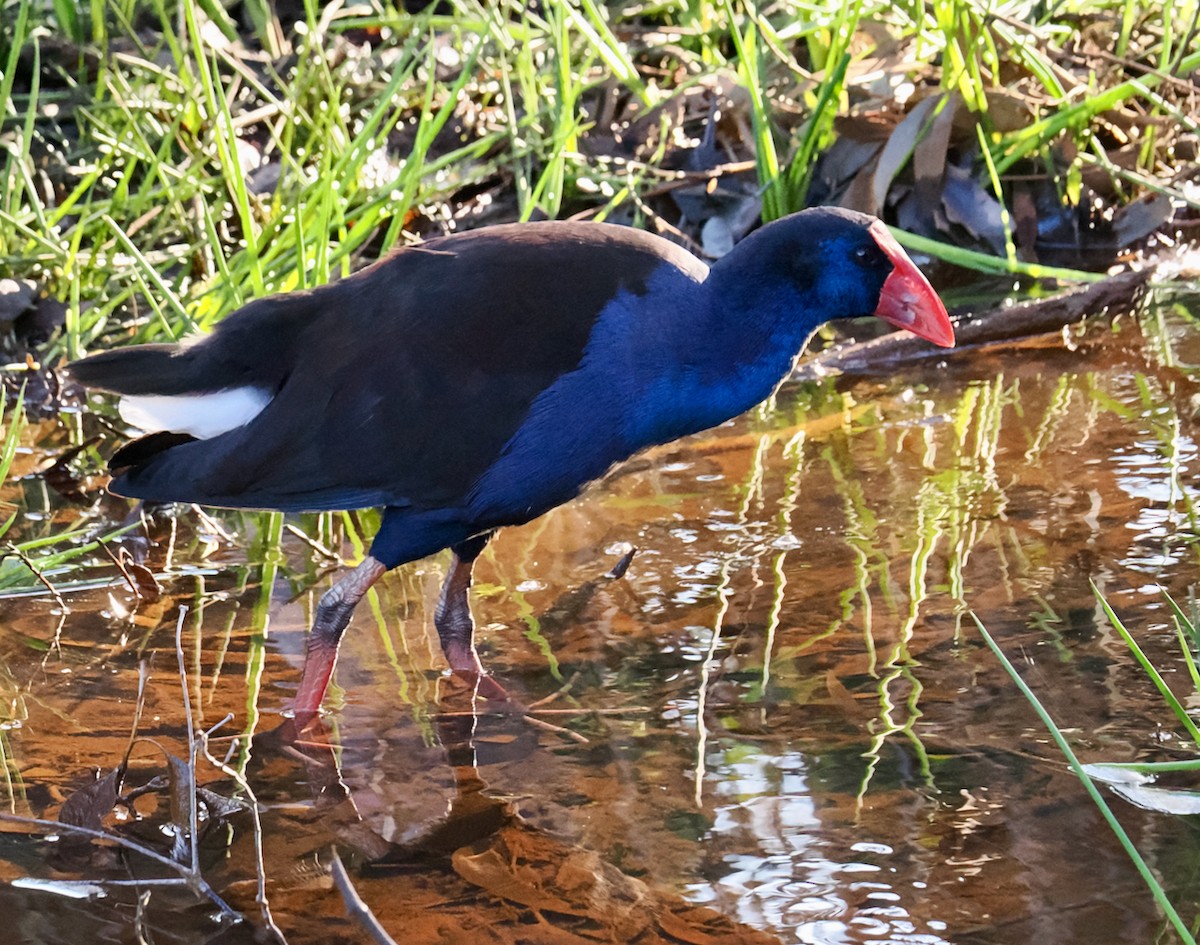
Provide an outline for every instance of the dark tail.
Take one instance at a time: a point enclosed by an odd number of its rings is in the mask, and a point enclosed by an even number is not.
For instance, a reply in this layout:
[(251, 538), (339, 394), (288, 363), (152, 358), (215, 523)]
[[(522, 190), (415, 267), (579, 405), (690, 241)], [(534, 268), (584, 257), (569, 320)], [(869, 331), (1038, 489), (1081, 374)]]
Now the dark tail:
[(178, 394), (196, 391), (195, 379), (187, 369), (195, 359), (187, 357), (187, 350), (175, 344), (153, 344), (103, 352), (69, 364), (66, 369), (73, 378), (88, 387), (129, 395)]
[(69, 364), (67, 372), (85, 386), (127, 395), (172, 395), (210, 392), (252, 384), (269, 390), (278, 388), (309, 323), (321, 312), (326, 301), (339, 288), (335, 285), (311, 292), (269, 297), (251, 302), (218, 325), (213, 333), (201, 339), (180, 344), (149, 344), (103, 352)]
[(115, 475), (120, 475), (143, 467), (160, 454), (174, 447), (187, 443), (194, 442), (196, 438), (190, 435), (166, 431), (162, 431), (139, 438), (125, 445), (114, 454), (109, 461), (109, 471)]

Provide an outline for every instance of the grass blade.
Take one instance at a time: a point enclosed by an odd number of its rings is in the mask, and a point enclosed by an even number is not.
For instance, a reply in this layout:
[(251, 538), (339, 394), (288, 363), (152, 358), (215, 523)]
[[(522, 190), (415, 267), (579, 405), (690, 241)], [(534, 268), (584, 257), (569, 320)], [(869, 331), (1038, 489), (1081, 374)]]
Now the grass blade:
[(1160, 883), (1123, 828), (1093, 780), (1088, 774), (1058, 727), (976, 614), (972, 611), (971, 616), (986, 643), (1049, 732), (1052, 738), (1134, 865), (1160, 909), (1182, 940), (1189, 945), (1195, 945), (1195, 939), (1190, 930), (1168, 899)]
[(1200, 747), (1200, 731), (1187, 713), (1186, 709), (1168, 686), (1157, 669), (1145, 654), (1108, 603), (1094, 583), (1091, 583), (1092, 590), (1110, 622), (1124, 641), (1142, 669), (1154, 684), (1171, 710), (1196, 744)]

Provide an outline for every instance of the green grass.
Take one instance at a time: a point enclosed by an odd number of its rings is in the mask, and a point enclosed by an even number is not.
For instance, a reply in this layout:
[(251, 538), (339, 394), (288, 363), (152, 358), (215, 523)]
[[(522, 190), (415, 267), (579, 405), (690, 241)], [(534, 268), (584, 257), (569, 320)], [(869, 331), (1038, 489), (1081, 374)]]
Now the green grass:
[[(1164, 8), (1146, 3), (1063, 5), (1033, 20), (960, 0), (908, 5), (703, 2), (646, 4), (555, 0), (534, 13), (521, 3), (456, 2), (448, 15), (379, 5), (372, 14), (334, 16), (312, 0), (298, 30), (274, 21), (268, 4), (246, 3), (250, 23), (236, 24), (218, 3), (151, 4), (129, 0), (76, 4), (5, 0), (1, 21), (0, 275), (32, 276), (52, 295), (72, 302), (66, 329), (47, 354), (75, 356), (99, 345), (175, 337), (209, 326), (250, 297), (318, 283), (354, 268), (417, 231), (437, 232), (453, 212), (470, 226), (481, 194), (514, 205), (496, 212), (495, 220), (581, 214), (648, 225), (649, 196), (675, 175), (662, 164), (702, 128), (670, 117), (717, 69), (736, 76), (748, 95), (746, 151), (756, 162), (765, 218), (771, 219), (806, 205), (817, 159), (835, 139), (834, 120), (878, 97), (859, 79), (872, 50), (865, 37), (884, 28), (924, 64), (910, 76), (925, 91), (958, 93), (978, 127), (977, 172), (1007, 200), (1007, 175), (1042, 166), (1060, 179), (1063, 200), (1078, 199), (1082, 174), (1099, 163), (1112, 168), (1126, 197), (1169, 184), (1161, 127), (1166, 122), (1195, 129), (1170, 76), (1198, 68), (1200, 56), (1152, 25)], [(1122, 51), (1139, 64), (1124, 81), (1089, 91), (1061, 47), (1081, 22), (1118, 25)], [(967, 268), (1039, 278), (1079, 276), (926, 239), (908, 244)], [(1126, 105), (1146, 112), (1146, 133), (1137, 165), (1108, 161), (1110, 112)], [(1015, 129), (994, 120), (994, 100), (1006, 87), (1030, 100), (1029, 120)], [(644, 135), (641, 145), (623, 154), (603, 116), (615, 119), (620, 133)], [(251, 186), (258, 161), (279, 169), (273, 191)], [(1168, 4), (1164, 15), (1177, 25), (1194, 23), (1196, 4)], [(250, 51), (228, 44), (246, 29)]]
[[(1192, 200), (1173, 184), (1172, 133), (1198, 130), (1173, 78), (1200, 68), (1196, 45), (1182, 42), (1195, 25), (1198, 3), (1071, 2), (1033, 7), (952, 0), (829, 3), (680, 0), (659, 3), (545, 0), (536, 12), (517, 0), (458, 0), (449, 12), (406, 13), (396, 3), (355, 6), (351, 16), (310, 0), (301, 29), (280, 25), (265, 0), (246, 1), (247, 23), (235, 21), (218, 0), (187, 2), (0, 0), (0, 275), (33, 278), (45, 293), (68, 302), (65, 326), (39, 354), (50, 365), (105, 346), (173, 338), (207, 328), (253, 297), (322, 284), (420, 235), (489, 222), (582, 216), (655, 228), (674, 219), (667, 189), (686, 181), (675, 168), (681, 151), (699, 138), (716, 76), (741, 87), (729, 117), (747, 128), (727, 160), (752, 162), (765, 219), (806, 206), (817, 183), (817, 161), (837, 141), (837, 119), (864, 112), (902, 116), (905, 108), (867, 77), (873, 35), (884, 29), (915, 64), (906, 80), (941, 107), (956, 94), (972, 151), (971, 172), (1006, 211), (1006, 252), (996, 255), (917, 234), (897, 233), (905, 246), (975, 272), (1035, 279), (1084, 280), (1096, 275), (1018, 259), (1008, 212), (1017, 179), (1030, 174), (1049, 174), (1064, 205), (1085, 201), (1085, 180), (1098, 171), (1110, 178), (1115, 206), (1152, 191)], [(887, 740), (906, 739), (929, 778), (927, 756), (917, 728), (923, 685), (908, 648), (921, 603), (936, 587), (927, 571), (935, 548), (950, 558), (950, 594), (966, 609), (963, 570), (977, 527), (953, 495), (990, 496), (1006, 387), (999, 381), (972, 389), (952, 420), (964, 461), (922, 490), (904, 548), (912, 563), (901, 588), (866, 497), (831, 455), (827, 463), (843, 484), (856, 576), (830, 634), (860, 620), (876, 683), (877, 722), (860, 791), (865, 795)], [(16, 499), (0, 515), (0, 594), (41, 592), (46, 577), (62, 592), (86, 585), (80, 565), (99, 559), (93, 520), (24, 522)], [(264, 570), (251, 626), (266, 634), (283, 521), (274, 515), (249, 526), (260, 538), (248, 556)], [(1037, 708), (1184, 941), (1193, 940), (1064, 738)], [(362, 554), (375, 519), (371, 513), (304, 520), (321, 544)], [(1108, 83), (1066, 49), (1087, 27), (1116, 38)], [(784, 552), (770, 553), (773, 600), (758, 692), (767, 692), (784, 589)], [(25, 435), (21, 400), (5, 410), (0, 469), (5, 479)], [(870, 588), (876, 586), (901, 634), (886, 648), (872, 638)], [(254, 727), (264, 648), (258, 639), (249, 662), (248, 729)], [(1116, 139), (1113, 118), (1121, 112), (1143, 116), (1131, 143)], [(919, 136), (901, 151), (890, 188), (904, 188)], [(1000, 114), (1007, 95), (1029, 105), (1022, 121)], [(723, 605), (714, 619), (710, 657), (722, 646)], [(535, 612), (524, 606), (531, 641), (542, 644)], [(1196, 647), (1197, 631), (1181, 614), (1180, 637)], [(255, 186), (264, 167), (278, 174), (273, 188)], [(385, 649), (388, 629), (372, 599)], [(1192, 725), (1175, 700), (1180, 725)], [(1151, 778), (1166, 768), (1139, 766)]]

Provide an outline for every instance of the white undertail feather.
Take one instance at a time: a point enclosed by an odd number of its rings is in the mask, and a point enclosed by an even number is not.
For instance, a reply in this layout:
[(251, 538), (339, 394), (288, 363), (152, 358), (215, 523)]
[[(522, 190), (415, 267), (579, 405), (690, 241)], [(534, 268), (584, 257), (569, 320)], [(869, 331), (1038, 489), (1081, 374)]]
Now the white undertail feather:
[(124, 396), (119, 403), (120, 416), (129, 424), (147, 433), (166, 431), (189, 434), (199, 439), (209, 439), (248, 423), (264, 409), (271, 399), (271, 394), (256, 387), (239, 387), (211, 393), (167, 396), (157, 395)]

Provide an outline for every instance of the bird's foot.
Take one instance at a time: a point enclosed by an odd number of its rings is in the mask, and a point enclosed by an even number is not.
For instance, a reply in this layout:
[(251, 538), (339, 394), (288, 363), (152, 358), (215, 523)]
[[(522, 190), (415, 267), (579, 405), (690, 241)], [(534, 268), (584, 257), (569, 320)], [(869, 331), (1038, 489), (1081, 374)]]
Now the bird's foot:
[(309, 749), (315, 747), (323, 751), (327, 750), (332, 736), (322, 717), (316, 713), (302, 715), (296, 714), (285, 716), (279, 724), (273, 728), (257, 733), (254, 737), (255, 744), (283, 754), (293, 754), (298, 751), (305, 755)]
[(340, 578), (320, 599), (306, 644), (305, 661), (300, 683), (293, 705), (293, 716), (300, 730), (317, 717), (336, 664), (339, 643), (355, 607), (370, 588), (387, 571), (386, 566), (369, 555), (354, 569)]
[[(584, 745), (589, 741), (583, 736), (567, 728), (548, 722), (537, 715), (538, 710), (557, 696), (552, 696), (527, 706), (510, 695), (504, 687), (480, 668), (465, 666), (453, 667), (450, 679), (459, 687), (466, 687), (458, 692), (450, 692), (448, 702), (453, 703), (461, 695), (469, 696), (470, 708), (456, 713), (453, 709), (443, 714), (448, 717), (458, 714), (476, 716), (483, 714), (493, 714), (518, 719), (531, 728), (550, 733)], [(477, 664), (478, 660), (472, 649), (471, 653)]]
[(496, 705), (492, 707), (501, 711), (514, 711), (520, 715), (520, 705), (512, 698), (505, 688), (492, 677), (481, 669), (461, 669), (452, 667), (452, 678), (458, 683), (464, 686), (472, 700), (485, 700)]

